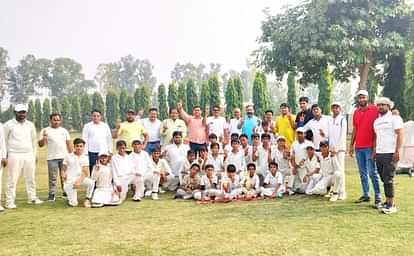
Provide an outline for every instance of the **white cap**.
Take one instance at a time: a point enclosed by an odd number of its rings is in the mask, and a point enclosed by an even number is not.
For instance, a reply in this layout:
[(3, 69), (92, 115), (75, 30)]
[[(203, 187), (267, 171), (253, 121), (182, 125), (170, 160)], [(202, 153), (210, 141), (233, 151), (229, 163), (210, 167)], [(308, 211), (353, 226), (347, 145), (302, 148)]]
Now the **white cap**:
[(377, 104), (382, 104), (389, 105), (391, 109), (394, 107), (394, 102), (389, 99), (390, 98), (384, 97), (380, 97), (376, 99), (376, 104), (379, 105)]
[(27, 112), (28, 110), (26, 105), (24, 104), (17, 104), (14, 109), (16, 112), (20, 112), (24, 111)]
[(100, 156), (107, 155), (105, 156), (110, 156), (110, 154), (108, 150), (102, 150), (104, 149), (100, 150), (99, 155)]
[(336, 101), (332, 103), (331, 106), (332, 107), (333, 106), (337, 106), (341, 108), (342, 110), (342, 104), (340, 102)]
[(367, 90), (359, 90), (357, 93), (357, 95), (361, 95), (368, 96), (369, 95)]
[(306, 145), (306, 149), (310, 148), (315, 149), (316, 149), (316, 148), (313, 143), (309, 143)]
[(305, 127), (299, 127), (296, 129), (296, 133), (297, 132), (305, 133), (307, 131), (303, 128)]
[(276, 141), (278, 141), (282, 139), (286, 141), (286, 137), (282, 135), (279, 135), (276, 139)]

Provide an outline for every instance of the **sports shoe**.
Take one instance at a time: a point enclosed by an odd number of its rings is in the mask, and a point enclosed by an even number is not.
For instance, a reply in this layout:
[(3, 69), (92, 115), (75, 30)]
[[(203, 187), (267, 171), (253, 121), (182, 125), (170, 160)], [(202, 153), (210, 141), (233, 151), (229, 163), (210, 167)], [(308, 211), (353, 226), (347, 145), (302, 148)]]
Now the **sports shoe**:
[(44, 203), (45, 202), (39, 199), (40, 198), (35, 198), (37, 199), (30, 200), (26, 203), (30, 204), (39, 205)]
[(165, 190), (160, 187), (159, 189), (159, 193), (162, 193), (160, 194), (167, 192)]
[(325, 198), (329, 198), (334, 194), (331, 192), (328, 193), (324, 195)]
[(100, 208), (104, 206), (104, 204), (102, 203), (93, 203), (92, 206), (92, 208)]
[(346, 194), (339, 194), (338, 199), (339, 200), (346, 200), (347, 197)]
[(18, 207), (13, 203), (9, 204), (6, 204), (6, 208), (9, 209), (15, 209)]
[(144, 195), (146, 197), (150, 197), (152, 195), (152, 191), (151, 190), (147, 190)]
[(358, 200), (355, 201), (355, 203), (359, 203), (368, 202), (370, 201), (370, 197), (361, 196)]
[(398, 212), (398, 210), (396, 206), (395, 205), (393, 206), (389, 206), (382, 208), (382, 212), (385, 214), (393, 214)]
[(374, 205), (373, 207), (377, 209), (382, 209), (383, 207), (383, 202), (382, 204), (381, 200), (377, 200), (379, 199), (375, 200)]
[(5, 210), (0, 204), (0, 212), (4, 212)]
[(158, 193), (152, 193), (152, 199), (155, 200), (159, 200)]
[(339, 196), (337, 193), (333, 193), (330, 198), (329, 201), (334, 202), (338, 200)]
[(137, 196), (134, 196), (133, 199), (133, 201), (140, 202), (141, 201), (141, 197)]
[(54, 195), (49, 195), (48, 198), (48, 202), (51, 202), (52, 203), (56, 201), (56, 199)]
[(289, 191), (289, 195), (294, 195), (296, 193), (294, 191), (290, 190)]

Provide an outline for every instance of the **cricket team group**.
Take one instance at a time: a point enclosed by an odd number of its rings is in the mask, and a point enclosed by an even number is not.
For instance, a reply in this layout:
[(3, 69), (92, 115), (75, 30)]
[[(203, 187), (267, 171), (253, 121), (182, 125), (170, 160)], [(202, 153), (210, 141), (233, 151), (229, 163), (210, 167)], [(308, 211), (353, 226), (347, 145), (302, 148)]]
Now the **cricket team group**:
[[(265, 111), (262, 121), (257, 117), (253, 105), (246, 105), (243, 117), (241, 109), (235, 108), (231, 119), (223, 118), (220, 106), (213, 106), (210, 117), (208, 108), (203, 112), (200, 106), (193, 107), (192, 114), (186, 113), (181, 103), (169, 110), (169, 117), (164, 120), (158, 120), (156, 107), (149, 109), (147, 118), (131, 109), (126, 112), (124, 122), (118, 121), (112, 130), (102, 119), (102, 113), (98, 110), (91, 111), (91, 121), (84, 126), (80, 138), (72, 139), (68, 131), (61, 126), (62, 118), (59, 113), (51, 113), (50, 126), (41, 130), (38, 135), (33, 123), (27, 120), (27, 107), (22, 104), (15, 105), (15, 117), (0, 127), (0, 150), (2, 161), (0, 172), (0, 212), (5, 211), (1, 203), (1, 180), (3, 168), (7, 167), (6, 208), (16, 209), (16, 189), (19, 177), (23, 174), (29, 204), (43, 204), (36, 193), (35, 173), (37, 148), (47, 146), (48, 181), (49, 185), (48, 202), (55, 202), (57, 194), (57, 185), (61, 184), (62, 196), (69, 206), (76, 207), (78, 203), (78, 190), (86, 190), (86, 198), (82, 199), (84, 207), (102, 207), (112, 205), (120, 205), (127, 200), (139, 201), (149, 198), (159, 201), (159, 192), (172, 191), (175, 199), (194, 200), (200, 203), (225, 202), (236, 200), (252, 200), (264, 198), (282, 198), (286, 195), (300, 194), (325, 196), (331, 202), (347, 199), (345, 180), (345, 155), (356, 156), (361, 182), (362, 194), (357, 203), (371, 202), (369, 179), (373, 185), (374, 207), (387, 214), (398, 212), (394, 200), (394, 186), (395, 164), (399, 159), (403, 121), (400, 116), (392, 113), (393, 101), (380, 96), (374, 104), (368, 104), (368, 92), (360, 89), (357, 93), (357, 106), (353, 115), (353, 130), (349, 146), (347, 151), (347, 118), (343, 115), (341, 104), (335, 101), (331, 106), (331, 115), (324, 115), (317, 103), (310, 106), (308, 97), (299, 97), (300, 112), (295, 115), (291, 113), (288, 104), (280, 104), (280, 113), (275, 118), (272, 110)], [(379, 177), (383, 184), (385, 200), (381, 197)]]

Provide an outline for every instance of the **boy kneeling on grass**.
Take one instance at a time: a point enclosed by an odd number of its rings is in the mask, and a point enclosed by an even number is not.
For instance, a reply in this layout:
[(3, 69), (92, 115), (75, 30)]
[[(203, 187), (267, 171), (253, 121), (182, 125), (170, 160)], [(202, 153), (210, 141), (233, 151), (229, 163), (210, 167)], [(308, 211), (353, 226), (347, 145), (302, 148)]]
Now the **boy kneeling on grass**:
[(249, 163), (247, 166), (248, 173), (247, 174), (242, 180), (242, 196), (243, 194), (245, 200), (250, 200), (256, 197), (260, 191), (260, 181), (259, 177), (256, 173), (256, 165), (253, 163)]
[(188, 174), (183, 178), (183, 182), (182, 183), (178, 189), (175, 196), (175, 199), (182, 199), (187, 200), (198, 197), (197, 198), (201, 199), (201, 178), (199, 174), (200, 170), (200, 165), (194, 162), (191, 166), (190, 170), (190, 174)]
[(113, 182), (113, 175), (111, 167), (109, 164), (110, 160), (110, 153), (102, 150), (99, 154), (99, 158), (97, 162), (92, 171), (92, 179), (95, 183), (95, 190), (93, 194), (92, 201), (92, 207), (102, 207), (106, 205), (119, 205), (121, 202), (120, 197), (120, 193), (117, 189)]
[(261, 192), (261, 196), (267, 197), (270, 198), (283, 198), (283, 195), (285, 191), (283, 174), (279, 171), (277, 163), (272, 161), (269, 165), (270, 170), (267, 174), (264, 180), (264, 185), (260, 188)]
[(74, 145), (74, 152), (67, 155), (64, 159), (63, 164), (62, 171), (61, 175), (64, 181), (64, 191), (66, 192), (68, 199), (68, 204), (73, 207), (75, 207), (78, 205), (77, 192), (81, 187), (86, 189), (86, 198), (84, 202), (84, 207), (88, 208), (92, 207), (91, 206), (90, 198), (91, 199), (95, 184), (93, 180), (89, 178), (89, 160), (87, 156), (84, 152), (85, 141), (79, 138), (76, 138), (73, 143)]
[(329, 145), (327, 141), (321, 141), (320, 144), (321, 155), (320, 164), (320, 172), (321, 176), (320, 180), (316, 183), (315, 187), (310, 191), (310, 194), (323, 195), (327, 194), (328, 190), (328, 187), (333, 187), (332, 194), (329, 201), (337, 201), (339, 196), (338, 195), (338, 191), (340, 187), (342, 173), (337, 157), (330, 154), (329, 149)]

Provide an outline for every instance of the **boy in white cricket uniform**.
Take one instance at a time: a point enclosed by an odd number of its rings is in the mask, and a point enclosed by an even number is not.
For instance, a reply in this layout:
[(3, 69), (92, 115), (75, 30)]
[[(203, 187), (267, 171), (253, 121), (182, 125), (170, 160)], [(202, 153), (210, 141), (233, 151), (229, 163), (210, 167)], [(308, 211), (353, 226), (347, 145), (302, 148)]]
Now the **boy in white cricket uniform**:
[(149, 155), (144, 149), (144, 145), (143, 141), (139, 139), (136, 139), (132, 141), (133, 152), (130, 154), (133, 166), (133, 173), (136, 178), (136, 192), (133, 198), (134, 201), (140, 201), (144, 196), (145, 188), (144, 181), (144, 177), (146, 173), (153, 173), (153, 167), (152, 160)]
[(278, 171), (278, 165), (276, 162), (272, 162), (268, 165), (270, 170), (267, 174), (264, 180), (264, 184), (261, 188), (261, 196), (263, 196), (272, 198), (279, 197), (277, 198), (282, 198), (285, 190), (284, 187), (284, 181), (283, 174)]
[(146, 172), (144, 176), (144, 183), (147, 191), (146, 195), (151, 195), (153, 200), (159, 200), (158, 194), (160, 191), (160, 186), (167, 188), (172, 179), (172, 171), (166, 160), (160, 158), (161, 154), (161, 150), (160, 147), (155, 147), (152, 152), (152, 166), (153, 166), (152, 170)]
[(260, 181), (260, 185), (262, 185), (265, 177), (266, 176), (269, 169), (269, 164), (271, 161), (272, 153), (271, 138), (270, 134), (264, 133), (263, 133), (261, 137), (262, 143), (262, 147), (261, 145), (258, 149), (257, 155), (258, 153), (257, 169), (256, 173), (259, 177)]
[(220, 195), (220, 191), (216, 188), (218, 188), (218, 178), (215, 174), (214, 170), (214, 166), (208, 163), (205, 167), (205, 172), (206, 174), (201, 177), (200, 186), (201, 184), (201, 192), (194, 195), (194, 198), (198, 200), (204, 200), (209, 201), (210, 199)]
[(109, 164), (110, 159), (109, 156), (110, 156), (109, 152), (101, 151), (99, 154), (99, 158), (98, 163), (93, 167), (91, 179), (95, 182), (95, 191), (93, 192), (92, 203), (92, 207), (102, 207), (106, 205), (118, 205), (120, 202), (120, 194), (114, 185), (113, 180), (113, 175), (111, 167)]
[(311, 189), (310, 194), (324, 195), (328, 192), (326, 188), (333, 186), (333, 193), (329, 201), (334, 201), (338, 200), (338, 194), (340, 186), (342, 172), (337, 157), (330, 154), (329, 149), (329, 143), (326, 141), (321, 141), (320, 144), (321, 153), (320, 166), (320, 173), (322, 177), (312, 190)]
[(238, 140), (234, 140), (231, 142), (232, 150), (228, 155), (226, 153), (225, 156), (225, 163), (226, 169), (228, 165), (231, 164), (235, 165), (237, 170), (237, 173), (239, 173), (243, 172), (246, 168), (245, 158), (243, 152), (240, 151), (239, 146), (239, 142)]
[(276, 140), (277, 144), (277, 147), (273, 150), (272, 151), (272, 161), (277, 163), (278, 167), (278, 172), (282, 174), (284, 180), (290, 175), (291, 171), (290, 156), (290, 152), (286, 145), (286, 138), (283, 136), (278, 136)]
[(250, 162), (247, 166), (248, 173), (247, 174), (242, 180), (241, 184), (242, 186), (242, 195), (243, 193), (245, 200), (249, 200), (257, 196), (257, 195), (260, 191), (260, 181), (258, 176), (256, 173), (256, 168), (255, 164), (251, 163)]
[[(125, 140), (119, 140), (116, 144), (117, 149), (118, 153), (112, 156), (111, 163), (111, 167), (113, 172), (113, 176), (114, 182), (120, 192), (120, 200), (122, 201), (126, 200), (129, 185), (134, 184), (137, 188), (138, 184), (138, 178), (133, 173), (133, 165), (131, 156), (126, 153), (127, 146)], [(135, 197), (137, 194), (137, 189), (135, 192)]]
[(199, 174), (200, 170), (200, 165), (196, 163), (194, 163), (193, 165), (192, 163), (190, 170), (190, 174), (188, 174), (184, 177), (183, 182), (180, 187), (177, 191), (175, 197), (175, 199), (182, 199), (186, 200), (191, 199), (193, 198), (198, 200), (201, 199), (201, 178)]
[(292, 172), (289, 178), (288, 185), (289, 194), (293, 194), (295, 192), (301, 193), (305, 193), (307, 183), (303, 183), (303, 180), (306, 174), (306, 168), (305, 170), (304, 165), (307, 155), (306, 148), (311, 142), (305, 140), (305, 130), (302, 126), (296, 129), (296, 134), (297, 140), (292, 144), (291, 151), (291, 156)]
[(216, 176), (217, 176), (218, 179), (221, 179), (222, 176), (224, 176), (224, 156), (219, 154), (219, 144), (217, 143), (212, 143), (210, 146), (210, 152), (207, 159), (207, 165), (212, 165)]
[(64, 183), (64, 191), (66, 192), (68, 199), (68, 204), (73, 207), (78, 206), (77, 190), (81, 188), (86, 188), (86, 198), (84, 202), (84, 207), (88, 208), (92, 207), (91, 206), (90, 198), (91, 199), (95, 184), (93, 180), (89, 178), (89, 159), (84, 153), (85, 141), (77, 137), (74, 141), (74, 152), (69, 154), (65, 156), (63, 163), (61, 176), (63, 177)]
[(189, 150), (188, 152), (187, 150), (187, 155), (186, 159), (182, 164), (179, 170), (179, 177), (180, 183), (181, 185), (184, 177), (184, 176), (190, 173), (191, 164), (196, 160), (196, 152), (191, 150)]
[(220, 200), (222, 199), (227, 200), (238, 199), (241, 195), (242, 191), (241, 186), (241, 179), (239, 175), (237, 173), (236, 166), (232, 164), (227, 165), (226, 174), (220, 183), (220, 196), (216, 196), (216, 200)]
[(306, 149), (307, 151), (307, 157), (305, 161), (304, 166), (306, 170), (306, 174), (304, 178), (303, 182), (308, 184), (306, 188), (305, 194), (310, 195), (312, 190), (320, 180), (322, 177), (320, 173), (319, 175), (320, 169), (319, 159), (318, 157), (315, 153), (315, 148), (313, 144), (309, 144)]

